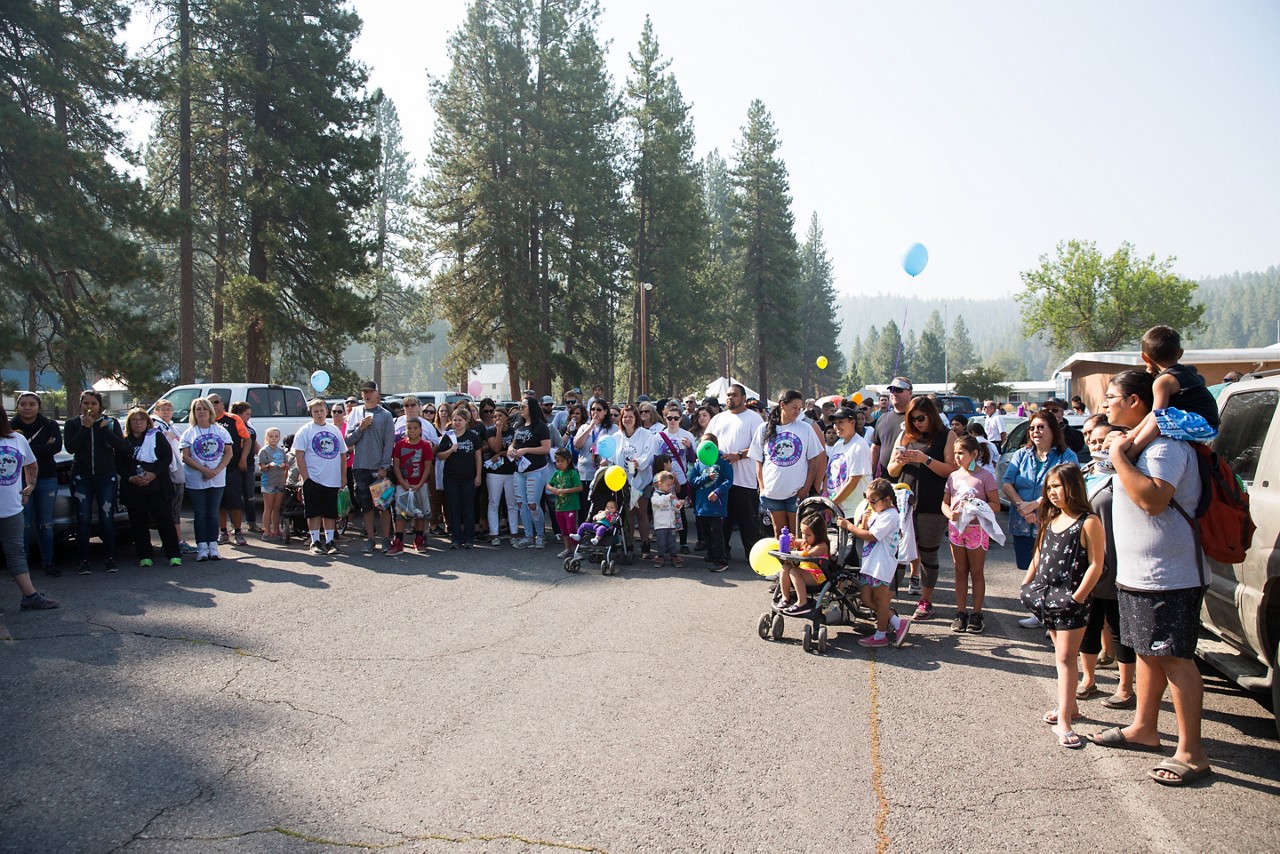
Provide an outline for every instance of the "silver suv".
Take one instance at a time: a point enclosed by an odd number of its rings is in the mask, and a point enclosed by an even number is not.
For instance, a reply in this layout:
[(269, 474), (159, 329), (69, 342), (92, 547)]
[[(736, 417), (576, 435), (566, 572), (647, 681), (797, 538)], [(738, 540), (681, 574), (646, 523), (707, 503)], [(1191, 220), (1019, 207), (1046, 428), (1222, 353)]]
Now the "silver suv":
[(1243, 688), (1270, 693), (1278, 731), (1280, 735), (1280, 640), (1280, 416), (1280, 372), (1271, 372), (1228, 385), (1219, 398), (1222, 425), (1213, 446), (1249, 489), (1252, 517), (1257, 529), (1243, 564), (1224, 564), (1207, 558), (1212, 576), (1202, 609), (1202, 636), (1196, 653)]

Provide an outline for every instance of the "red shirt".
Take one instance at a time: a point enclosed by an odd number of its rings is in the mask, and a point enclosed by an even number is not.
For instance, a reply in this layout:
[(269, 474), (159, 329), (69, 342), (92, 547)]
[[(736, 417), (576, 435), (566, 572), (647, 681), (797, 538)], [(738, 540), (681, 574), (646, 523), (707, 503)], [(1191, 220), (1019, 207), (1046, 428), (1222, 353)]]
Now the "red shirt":
[(402, 438), (396, 442), (393, 451), (393, 460), (398, 460), (401, 476), (413, 487), (419, 487), (424, 480), (425, 476), (426, 463), (435, 459), (432, 444), (424, 439), (415, 444), (409, 443), (407, 439)]

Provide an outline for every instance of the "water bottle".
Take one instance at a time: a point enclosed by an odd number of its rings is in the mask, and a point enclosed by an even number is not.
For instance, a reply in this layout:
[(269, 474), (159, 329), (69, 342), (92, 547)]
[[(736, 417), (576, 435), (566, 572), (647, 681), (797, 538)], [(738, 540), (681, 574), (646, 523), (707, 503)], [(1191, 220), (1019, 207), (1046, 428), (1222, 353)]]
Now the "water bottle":
[(135, 466), (135, 476), (141, 478), (145, 473), (145, 469), (140, 465)]
[(791, 540), (791, 535), (787, 526), (784, 526), (781, 531), (779, 538), (779, 550), (782, 552), (790, 552)]

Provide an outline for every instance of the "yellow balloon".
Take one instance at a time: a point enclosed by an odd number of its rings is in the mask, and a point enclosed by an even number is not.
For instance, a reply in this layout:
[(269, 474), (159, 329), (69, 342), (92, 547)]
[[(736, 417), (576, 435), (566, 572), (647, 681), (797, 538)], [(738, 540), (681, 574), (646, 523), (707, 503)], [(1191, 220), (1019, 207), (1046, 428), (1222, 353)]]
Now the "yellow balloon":
[(777, 574), (781, 569), (781, 562), (768, 552), (780, 550), (781, 544), (777, 538), (765, 538), (757, 541), (750, 551), (749, 562), (751, 569), (759, 575), (767, 577)]
[(619, 491), (625, 486), (627, 479), (625, 470), (621, 467), (617, 465), (612, 465), (607, 470), (604, 477), (605, 485), (612, 491)]
[(816, 364), (819, 369), (826, 369), (828, 365), (828, 361), (827, 357), (823, 356), (819, 356), (816, 361)]
[(861, 404), (863, 401), (863, 396), (859, 393), (855, 393), (852, 397), (853, 402), (856, 404)]

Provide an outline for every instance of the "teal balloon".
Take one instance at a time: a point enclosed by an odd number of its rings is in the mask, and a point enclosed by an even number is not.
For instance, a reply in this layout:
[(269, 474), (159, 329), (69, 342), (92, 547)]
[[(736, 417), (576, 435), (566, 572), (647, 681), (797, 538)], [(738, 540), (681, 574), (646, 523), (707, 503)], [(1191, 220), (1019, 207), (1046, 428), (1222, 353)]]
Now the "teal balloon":
[(611, 459), (616, 449), (616, 441), (613, 436), (606, 436), (598, 441), (596, 447), (596, 453), (602, 458), (607, 459)]
[(719, 454), (717, 445), (709, 440), (705, 440), (699, 444), (697, 451), (697, 456), (700, 462), (709, 467), (715, 465), (718, 459)]
[(326, 371), (322, 370), (316, 370), (311, 376), (310, 381), (313, 388), (317, 394), (322, 394), (328, 387), (330, 383), (330, 377)]
[(914, 243), (907, 251), (903, 260), (903, 269), (911, 276), (916, 276), (925, 269), (928, 263), (929, 257), (926, 247), (920, 243)]

